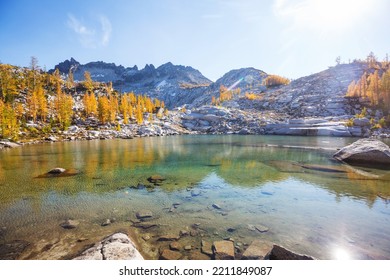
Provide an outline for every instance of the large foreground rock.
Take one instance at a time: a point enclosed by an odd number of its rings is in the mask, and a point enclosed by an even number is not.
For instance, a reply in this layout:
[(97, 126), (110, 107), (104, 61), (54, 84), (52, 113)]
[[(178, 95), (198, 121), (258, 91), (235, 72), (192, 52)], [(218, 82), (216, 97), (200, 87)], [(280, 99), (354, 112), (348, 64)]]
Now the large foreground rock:
[(104, 239), (85, 251), (80, 255), (73, 259), (78, 260), (143, 260), (142, 256), (136, 248), (135, 244), (131, 240), (126, 234), (122, 233), (116, 233), (109, 236)]
[(361, 139), (343, 148), (333, 155), (334, 158), (341, 161), (353, 164), (378, 165), (390, 165), (390, 150), (389, 146), (378, 140), (374, 139)]

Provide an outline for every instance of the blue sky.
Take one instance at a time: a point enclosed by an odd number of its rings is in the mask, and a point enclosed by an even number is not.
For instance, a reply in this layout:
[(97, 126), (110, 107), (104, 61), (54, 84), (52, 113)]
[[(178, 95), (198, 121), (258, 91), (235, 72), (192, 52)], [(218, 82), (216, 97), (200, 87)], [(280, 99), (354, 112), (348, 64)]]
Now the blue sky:
[(31, 56), (37, 57), (40, 66), (50, 70), (59, 62), (72, 57), (82, 63), (93, 61), (113, 62), (126, 67), (136, 65), (141, 69), (147, 64), (152, 64), (157, 67), (167, 62), (194, 67), (207, 77), (214, 81), (230, 70), (245, 67), (254, 67), (272, 74), (278, 74), (292, 79), (322, 71), (335, 64), (337, 55), (345, 62), (355, 58), (365, 58), (371, 50), (382, 60), (390, 50), (390, 40), (388, 28), (390, 24), (390, 1), (384, 0), (271, 0), (267, 1), (247, 0), (199, 0), (195, 1), (179, 0), (118, 0), (114, 1), (64, 0), (39, 1), (17, 0), (0, 0), (0, 62), (28, 67)]

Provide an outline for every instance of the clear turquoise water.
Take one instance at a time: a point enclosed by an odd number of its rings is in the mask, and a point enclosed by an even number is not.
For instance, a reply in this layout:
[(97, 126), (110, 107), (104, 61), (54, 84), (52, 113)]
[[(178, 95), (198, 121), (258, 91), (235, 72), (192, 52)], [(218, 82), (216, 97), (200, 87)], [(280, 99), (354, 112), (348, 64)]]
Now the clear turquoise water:
[[(183, 245), (192, 245), (194, 250), (199, 249), (201, 240), (214, 241), (231, 237), (242, 250), (255, 239), (266, 240), (286, 247), (294, 251), (321, 259), (349, 258), (354, 259), (390, 259), (390, 190), (389, 171), (372, 169), (352, 169), (332, 160), (332, 155), (337, 149), (355, 141), (349, 138), (264, 136), (184, 136), (122, 140), (86, 141), (36, 145), (0, 151), (0, 243), (8, 243), (14, 240), (26, 240), (32, 244), (18, 257), (24, 259), (55, 259), (68, 258), (90, 244), (116, 231), (124, 231), (134, 238), (145, 257), (151, 259), (158, 258), (158, 250), (169, 244), (157, 241), (159, 236), (169, 234), (178, 235), (180, 230), (192, 231), (194, 224), (198, 224), (198, 235), (181, 238), (179, 242)], [(159, 226), (146, 230), (133, 228), (129, 220), (134, 220), (136, 211), (146, 209), (153, 212), (152, 222)], [(55, 167), (78, 170), (76, 176), (48, 178), (35, 178)], [(132, 188), (138, 184), (151, 185), (146, 179), (155, 173), (167, 179), (161, 185), (143, 189)], [(63, 220), (68, 218), (77, 219), (80, 223), (76, 229), (66, 230), (59, 226)], [(250, 230), (250, 226), (259, 224), (269, 227), (269, 231), (264, 233)], [(109, 218), (117, 221), (103, 228), (101, 223)], [(181, 203), (176, 209), (171, 208), (173, 203)], [(212, 204), (217, 204), (221, 209), (216, 209)]]

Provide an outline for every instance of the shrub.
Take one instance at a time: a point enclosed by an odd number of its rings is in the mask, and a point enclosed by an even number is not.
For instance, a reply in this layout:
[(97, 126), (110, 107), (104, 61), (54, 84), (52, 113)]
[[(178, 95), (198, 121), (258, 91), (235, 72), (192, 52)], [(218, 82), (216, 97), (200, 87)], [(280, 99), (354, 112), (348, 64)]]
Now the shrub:
[(352, 127), (353, 125), (353, 118), (349, 119), (346, 123), (347, 128), (348, 127)]
[(269, 75), (265, 80), (264, 78), (263, 84), (268, 87), (280, 86), (281, 85), (286, 85), (290, 83), (290, 80), (287, 78), (276, 75)]

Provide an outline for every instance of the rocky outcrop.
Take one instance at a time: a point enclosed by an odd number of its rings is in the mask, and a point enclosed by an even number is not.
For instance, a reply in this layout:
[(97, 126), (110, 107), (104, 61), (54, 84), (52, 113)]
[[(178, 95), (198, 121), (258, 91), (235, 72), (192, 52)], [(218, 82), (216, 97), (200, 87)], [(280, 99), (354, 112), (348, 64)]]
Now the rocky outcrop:
[(326, 117), (324, 118), (310, 118), (294, 119), (290, 119), (285, 122), (273, 123), (267, 124), (265, 128), (265, 134), (286, 135), (313, 136), (325, 136), (348, 137), (354, 136), (355, 137), (359, 137), (368, 136), (368, 131), (363, 129), (359, 126), (347, 127), (346, 122), (339, 118), (335, 117)]
[(390, 161), (390, 149), (387, 145), (380, 141), (376, 139), (361, 139), (341, 149), (336, 153), (332, 156), (337, 160), (352, 164), (376, 165), (380, 165), (385, 168), (389, 167)]
[(264, 134), (264, 127), (261, 125), (268, 120), (255, 113), (245, 112), (237, 109), (233, 109), (214, 106), (203, 106), (194, 110), (188, 110), (181, 118), (183, 127), (190, 131), (203, 134)]
[(194, 110), (189, 110), (181, 116), (183, 127), (194, 133), (209, 134), (256, 134), (279, 135), (319, 136), (354, 137), (364, 137), (369, 135), (369, 130), (366, 125), (366, 122), (357, 122), (357, 125), (350, 127), (346, 125), (346, 119), (350, 116), (311, 118), (313, 117), (303, 118), (290, 118), (286, 115), (277, 114), (277, 115), (266, 112), (243, 111), (238, 109), (226, 108), (206, 105)]
[(137, 249), (135, 245), (132, 241), (126, 234), (122, 233), (116, 233), (105, 238), (90, 248), (81, 253), (78, 257), (74, 258), (74, 260), (142, 260), (144, 259)]

